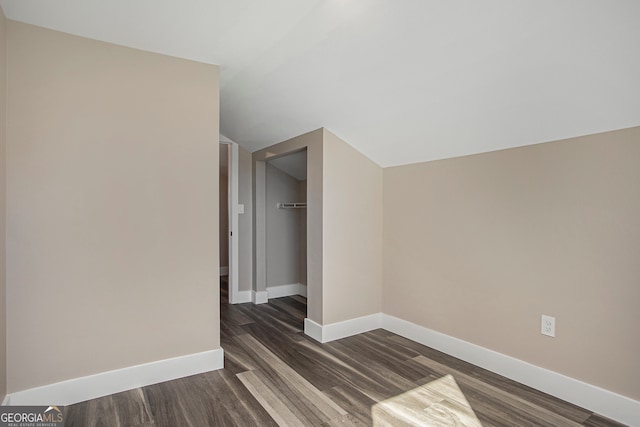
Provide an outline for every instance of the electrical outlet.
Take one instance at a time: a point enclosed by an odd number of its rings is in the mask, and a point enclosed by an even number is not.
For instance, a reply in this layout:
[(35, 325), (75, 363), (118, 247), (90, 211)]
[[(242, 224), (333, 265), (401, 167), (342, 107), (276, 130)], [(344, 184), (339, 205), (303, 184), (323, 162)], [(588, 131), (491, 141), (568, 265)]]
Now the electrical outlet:
[(546, 335), (551, 337), (555, 337), (555, 318), (551, 316), (543, 315), (541, 317), (541, 334)]

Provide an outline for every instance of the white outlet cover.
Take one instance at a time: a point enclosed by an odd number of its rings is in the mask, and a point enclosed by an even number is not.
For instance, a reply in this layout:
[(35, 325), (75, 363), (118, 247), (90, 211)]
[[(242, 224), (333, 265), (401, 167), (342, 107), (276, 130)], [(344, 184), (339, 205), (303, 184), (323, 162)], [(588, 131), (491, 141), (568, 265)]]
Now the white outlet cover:
[(550, 316), (546, 315), (541, 315), (541, 334), (546, 335), (551, 337), (555, 337), (555, 317)]

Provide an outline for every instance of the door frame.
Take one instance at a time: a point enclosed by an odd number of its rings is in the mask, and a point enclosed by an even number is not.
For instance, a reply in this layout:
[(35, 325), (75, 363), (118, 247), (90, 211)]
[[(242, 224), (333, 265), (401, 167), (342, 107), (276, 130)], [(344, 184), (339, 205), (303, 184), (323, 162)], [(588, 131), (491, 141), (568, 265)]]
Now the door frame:
[(238, 144), (221, 134), (218, 142), (229, 146), (228, 153), (228, 216), (229, 222), (228, 226), (229, 234), (228, 238), (229, 242), (229, 303), (234, 304), (239, 303), (239, 280), (238, 276), (239, 272), (238, 223), (238, 198), (239, 154)]

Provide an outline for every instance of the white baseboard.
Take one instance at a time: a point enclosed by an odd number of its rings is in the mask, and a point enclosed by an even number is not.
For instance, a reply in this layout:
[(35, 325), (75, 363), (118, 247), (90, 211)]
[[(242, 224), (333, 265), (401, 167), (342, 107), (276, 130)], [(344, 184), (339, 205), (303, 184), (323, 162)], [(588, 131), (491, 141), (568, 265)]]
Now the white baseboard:
[(345, 321), (325, 325), (321, 325), (305, 317), (305, 333), (317, 341), (324, 343), (347, 337), (377, 329), (381, 327), (382, 315), (380, 312), (375, 314), (369, 315)]
[(615, 420), (630, 425), (637, 424), (640, 419), (640, 402), (612, 392), (523, 361), (415, 324), (389, 315), (381, 314), (381, 320), (382, 328), (394, 333), (491, 371), (526, 385)]
[(324, 343), (380, 328), (384, 329), (496, 373), (551, 395), (627, 425), (636, 425), (640, 419), (640, 402), (627, 397), (523, 361), (389, 315), (379, 313), (371, 315), (326, 325), (321, 325), (306, 317), (304, 323), (304, 333), (319, 342)]
[(267, 287), (268, 297), (270, 299), (296, 295), (300, 295), (304, 292), (304, 296), (306, 296), (306, 286), (299, 283), (291, 284)]
[(304, 318), (304, 333), (315, 340), (322, 343), (326, 341), (322, 341), (322, 334), (323, 326), (308, 318)]
[(268, 302), (268, 292), (266, 291), (251, 291), (252, 295), (252, 297), (251, 301), (255, 304), (263, 304)]
[(231, 303), (236, 304), (249, 302), (253, 302), (255, 304), (260, 304), (267, 303), (270, 298), (277, 298), (294, 295), (301, 295), (306, 297), (306, 286), (299, 284), (292, 284), (290, 285), (283, 285), (274, 287), (270, 287), (265, 291), (240, 291), (235, 294), (234, 299)]
[(252, 302), (253, 295), (253, 291), (239, 291), (234, 294), (233, 301), (230, 301), (231, 304), (236, 304)]
[(209, 371), (220, 369), (224, 368), (224, 355), (223, 348), (214, 350), (167, 359), (73, 379), (9, 394), (2, 404), (19, 405), (68, 405), (120, 392)]
[(229, 274), (229, 267), (221, 267), (223, 266), (219, 267), (219, 275), (221, 276), (225, 276)]

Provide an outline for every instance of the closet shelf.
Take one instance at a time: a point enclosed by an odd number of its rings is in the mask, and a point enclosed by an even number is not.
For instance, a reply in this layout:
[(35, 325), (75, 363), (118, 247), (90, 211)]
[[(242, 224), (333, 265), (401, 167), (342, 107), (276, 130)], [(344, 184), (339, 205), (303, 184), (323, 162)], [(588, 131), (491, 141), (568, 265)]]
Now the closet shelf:
[(305, 208), (307, 207), (307, 203), (277, 203), (277, 208), (280, 209), (298, 209)]

